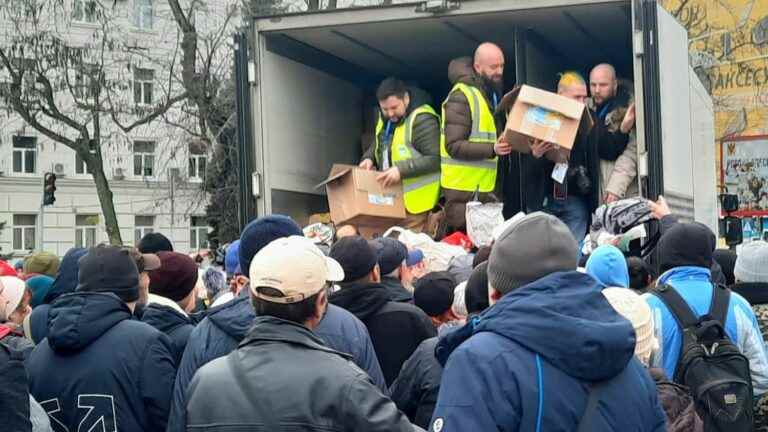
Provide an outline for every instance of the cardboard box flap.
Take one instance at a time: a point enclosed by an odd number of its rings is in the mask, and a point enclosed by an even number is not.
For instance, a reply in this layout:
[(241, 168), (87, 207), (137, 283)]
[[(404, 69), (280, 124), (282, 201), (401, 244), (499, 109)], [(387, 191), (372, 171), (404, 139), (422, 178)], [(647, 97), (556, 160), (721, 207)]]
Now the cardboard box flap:
[(328, 178), (315, 186), (315, 189), (318, 189), (334, 181), (339, 179), (350, 172), (354, 167), (350, 166), (338, 165), (334, 165), (334, 166)]
[(550, 111), (557, 112), (568, 118), (576, 119), (580, 119), (585, 108), (585, 105), (577, 101), (552, 93), (529, 86), (523, 85), (517, 96), (517, 100), (530, 105), (535, 105), (546, 109)]

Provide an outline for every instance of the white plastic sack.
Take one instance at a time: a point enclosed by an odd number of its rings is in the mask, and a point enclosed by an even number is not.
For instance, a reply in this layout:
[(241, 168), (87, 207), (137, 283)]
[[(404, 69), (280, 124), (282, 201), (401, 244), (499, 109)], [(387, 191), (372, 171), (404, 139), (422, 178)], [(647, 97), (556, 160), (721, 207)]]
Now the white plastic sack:
[(443, 271), (447, 271), (450, 263), (454, 257), (468, 254), (462, 247), (456, 246), (441, 242), (435, 242), (429, 235), (422, 233), (418, 234), (401, 227), (392, 227), (382, 236), (387, 237), (394, 232), (399, 232), (398, 240), (404, 244), (409, 249), (418, 249), (422, 251), (424, 255), (424, 262), (428, 272)]
[(471, 201), (466, 204), (466, 218), (467, 234), (475, 246), (480, 247), (490, 246), (493, 241), (493, 234), (495, 229), (500, 225), (504, 223), (503, 210), (503, 203), (488, 203), (484, 204), (477, 201)]

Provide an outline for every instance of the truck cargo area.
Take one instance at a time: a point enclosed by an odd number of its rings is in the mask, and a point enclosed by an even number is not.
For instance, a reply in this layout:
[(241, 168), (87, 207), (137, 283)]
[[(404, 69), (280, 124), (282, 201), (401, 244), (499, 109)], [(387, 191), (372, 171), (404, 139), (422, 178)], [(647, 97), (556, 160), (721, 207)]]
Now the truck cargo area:
[[(414, 12), (415, 4), (365, 11), (342, 11), (256, 19), (255, 60), (257, 75), (254, 108), (257, 171), (262, 172), (263, 210), (292, 215), (304, 223), (308, 214), (328, 210), (324, 192), (313, 187), (324, 179), (333, 163), (356, 163), (360, 157), (365, 136), (372, 133), (374, 125), (375, 89), (381, 79), (392, 74), (431, 93), (434, 108), (438, 109), (450, 88), (447, 72), (449, 62), (454, 58), (471, 55), (478, 44), (485, 41), (495, 42), (504, 49), (506, 59), (505, 83), (508, 90), (516, 84), (526, 83), (554, 91), (559, 72), (572, 69), (587, 74), (592, 66), (607, 61), (616, 66), (620, 77), (632, 79), (633, 63), (632, 51), (631, 8), (629, 1), (589, 2), (574, 6), (537, 6), (557, 2), (499, 1), (494, 3), (466, 1), (461, 3), (462, 13), (431, 14)], [(491, 4), (498, 10), (474, 13), (469, 12), (475, 3)], [(366, 12), (376, 19), (360, 18)]]

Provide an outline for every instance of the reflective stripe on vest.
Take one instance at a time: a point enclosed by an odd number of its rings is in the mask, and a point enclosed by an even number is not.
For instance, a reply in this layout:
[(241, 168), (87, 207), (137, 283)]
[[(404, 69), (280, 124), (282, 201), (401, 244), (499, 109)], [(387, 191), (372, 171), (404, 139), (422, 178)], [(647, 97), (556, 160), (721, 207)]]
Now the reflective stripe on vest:
[[(446, 145), (445, 128), (445, 101), (442, 110), (441, 135), (441, 185), (445, 188), (455, 190), (471, 192), (477, 191), (485, 193), (492, 192), (496, 187), (497, 164), (497, 158), (475, 161), (455, 159), (448, 153)], [(460, 90), (465, 96), (469, 104), (472, 123), (470, 134), (467, 141), (474, 145), (494, 145), (497, 139), (495, 122), (490, 107), (479, 89), (462, 83), (457, 83), (448, 95)]]
[[(418, 176), (402, 179), (404, 194), (404, 203), (407, 211), (411, 214), (419, 214), (433, 209), (438, 201), (440, 193), (440, 172), (434, 172)], [(412, 132), (415, 120), (418, 115), (425, 114), (434, 115), (437, 119), (437, 114), (431, 106), (425, 104), (413, 110), (409, 116), (395, 128), (390, 141), (390, 154), (393, 165), (397, 162), (409, 160), (423, 156), (412, 146)], [(384, 123), (380, 116), (377, 125), (375, 134), (376, 136), (374, 156), (378, 159), (380, 142), (379, 137), (384, 127)], [(377, 159), (377, 166), (381, 165)]]

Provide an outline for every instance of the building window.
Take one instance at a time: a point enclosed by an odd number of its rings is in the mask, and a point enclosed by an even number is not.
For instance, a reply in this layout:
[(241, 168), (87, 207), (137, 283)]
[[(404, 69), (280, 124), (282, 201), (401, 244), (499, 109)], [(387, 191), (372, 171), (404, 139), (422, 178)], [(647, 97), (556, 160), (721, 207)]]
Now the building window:
[(99, 70), (97, 66), (89, 64), (77, 65), (75, 71), (75, 82), (72, 90), (75, 96), (79, 99), (87, 99), (85, 100), (95, 99), (97, 91)]
[[(84, 159), (76, 152), (75, 168), (75, 172), (79, 175), (92, 174), (92, 170), (88, 167)], [(92, 155), (96, 155), (95, 140), (90, 140), (90, 147), (89, 151)]]
[(134, 141), (134, 176), (151, 177), (154, 175), (154, 162), (155, 142), (149, 141)]
[(205, 152), (205, 147), (199, 143), (194, 143), (189, 145), (189, 158), (188, 177), (191, 179), (204, 180), (206, 171), (207, 161), (207, 156)]
[(37, 215), (13, 214), (13, 249), (19, 251), (33, 250), (36, 246), (36, 231)]
[(193, 250), (204, 249), (208, 247), (208, 242), (207, 238), (208, 234), (208, 227), (204, 216), (192, 216), (190, 224), (190, 249)]
[(141, 239), (147, 234), (154, 232), (155, 216), (141, 216), (137, 215), (135, 218), (135, 245), (138, 245)]
[(22, 136), (14, 136), (12, 140), (13, 144), (13, 173), (20, 173), (31, 174), (36, 172), (37, 141), (36, 137)]
[(151, 105), (153, 100), (153, 93), (154, 71), (150, 69), (135, 68), (134, 73), (134, 102), (138, 105)]
[(76, 247), (88, 248), (96, 245), (96, 235), (99, 222), (99, 215), (76, 215), (75, 242)]
[(89, 23), (96, 23), (98, 16), (98, 5), (97, 0), (73, 0), (72, 19), (75, 21)]
[(134, 25), (138, 28), (144, 30), (151, 30), (153, 27), (153, 0), (134, 0)]

